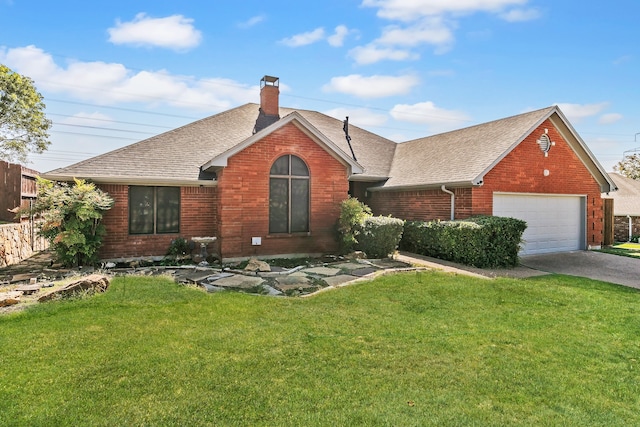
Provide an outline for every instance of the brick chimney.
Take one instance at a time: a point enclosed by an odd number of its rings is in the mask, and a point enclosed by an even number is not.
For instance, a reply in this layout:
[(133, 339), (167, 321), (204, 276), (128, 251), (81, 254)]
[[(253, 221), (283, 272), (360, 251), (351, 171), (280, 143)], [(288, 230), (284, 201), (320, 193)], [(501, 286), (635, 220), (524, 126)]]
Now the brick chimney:
[(261, 112), (268, 116), (279, 116), (279, 78), (265, 75), (260, 82), (260, 104)]

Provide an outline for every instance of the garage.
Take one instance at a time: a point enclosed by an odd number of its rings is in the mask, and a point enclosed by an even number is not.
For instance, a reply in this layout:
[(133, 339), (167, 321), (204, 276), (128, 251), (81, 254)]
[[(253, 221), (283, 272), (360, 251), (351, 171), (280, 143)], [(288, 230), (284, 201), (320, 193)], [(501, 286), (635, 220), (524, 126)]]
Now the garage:
[(493, 193), (493, 212), (495, 216), (511, 217), (521, 219), (527, 222), (527, 228), (522, 236), (525, 242), (519, 255), (527, 255), (568, 251), (585, 249), (585, 198), (582, 196), (568, 195), (495, 193)]

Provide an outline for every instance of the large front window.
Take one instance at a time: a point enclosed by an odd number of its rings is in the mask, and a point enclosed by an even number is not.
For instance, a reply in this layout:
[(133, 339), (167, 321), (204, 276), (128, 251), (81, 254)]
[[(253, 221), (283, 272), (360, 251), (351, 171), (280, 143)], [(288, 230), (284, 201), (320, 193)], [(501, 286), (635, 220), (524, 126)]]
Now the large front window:
[(180, 222), (180, 187), (161, 187), (131, 186), (129, 189), (129, 234), (149, 234), (178, 233)]
[(293, 155), (286, 155), (277, 159), (272, 165), (270, 173), (269, 228), (269, 233), (292, 233), (309, 231), (309, 170), (303, 160)]

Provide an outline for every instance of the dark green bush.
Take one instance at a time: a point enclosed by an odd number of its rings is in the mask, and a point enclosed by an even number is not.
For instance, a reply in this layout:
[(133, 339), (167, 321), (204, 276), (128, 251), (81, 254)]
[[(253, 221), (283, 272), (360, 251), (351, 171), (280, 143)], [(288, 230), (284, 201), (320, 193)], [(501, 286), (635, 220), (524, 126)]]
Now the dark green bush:
[(461, 221), (434, 221), (430, 222), (414, 221), (406, 223), (402, 240), (400, 244), (401, 249), (424, 255), (478, 267), (510, 267), (518, 264), (518, 254), (522, 240), (522, 235), (526, 227), (526, 222), (518, 219), (489, 216), (480, 216)]
[(397, 249), (399, 243), (402, 237), (404, 221), (396, 218), (380, 216), (364, 218), (359, 232), (357, 248), (361, 250), (366, 254), (368, 258), (386, 258)]

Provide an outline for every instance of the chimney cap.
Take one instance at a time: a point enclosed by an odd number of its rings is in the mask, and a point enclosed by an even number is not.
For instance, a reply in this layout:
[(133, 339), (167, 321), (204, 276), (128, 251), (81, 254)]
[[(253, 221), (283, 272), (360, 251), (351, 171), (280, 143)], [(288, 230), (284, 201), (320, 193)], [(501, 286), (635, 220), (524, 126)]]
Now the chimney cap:
[(268, 85), (269, 86), (273, 86), (278, 87), (279, 85), (279, 78), (277, 77), (265, 75), (260, 81), (261, 85), (260, 86), (261, 88)]

